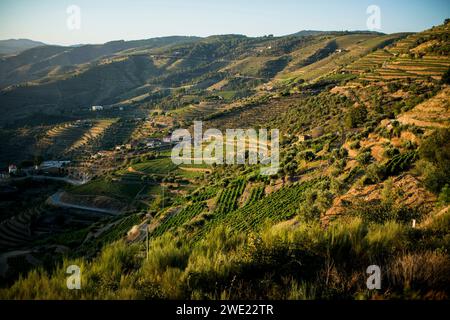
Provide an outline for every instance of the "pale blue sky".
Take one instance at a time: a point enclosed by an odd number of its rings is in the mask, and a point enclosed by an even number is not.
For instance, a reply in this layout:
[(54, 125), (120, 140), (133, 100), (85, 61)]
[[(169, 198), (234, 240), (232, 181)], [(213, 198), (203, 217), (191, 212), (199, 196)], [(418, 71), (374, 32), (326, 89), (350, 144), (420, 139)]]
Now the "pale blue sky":
[[(250, 36), (259, 36), (267, 34), (284, 35), (306, 29), (323, 30), (365, 30), (368, 16), (365, 11), (370, 4), (378, 5), (381, 9), (381, 31), (387, 33), (406, 31), (420, 31), (441, 23), (450, 16), (450, 0), (315, 0), (309, 1), (303, 0), (253, 0), (95, 0), (0, 0), (0, 39), (19, 38), (27, 38), (53, 44), (101, 43), (120, 39), (129, 40), (174, 35), (187, 35), (206, 36), (216, 34), (244, 34)], [(69, 30), (66, 23), (68, 16), (66, 10), (69, 5), (78, 5), (81, 10), (81, 30)]]

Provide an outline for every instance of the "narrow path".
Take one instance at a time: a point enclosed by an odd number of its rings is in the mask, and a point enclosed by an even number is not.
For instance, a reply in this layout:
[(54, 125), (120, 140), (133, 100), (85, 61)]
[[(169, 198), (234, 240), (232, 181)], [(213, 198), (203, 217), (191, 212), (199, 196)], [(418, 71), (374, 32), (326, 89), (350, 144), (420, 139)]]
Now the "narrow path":
[(33, 179), (38, 180), (49, 180), (65, 182), (72, 185), (79, 186), (85, 184), (85, 182), (83, 181), (72, 179), (65, 177), (54, 177), (46, 176), (33, 175), (29, 176)]
[(104, 209), (93, 207), (78, 205), (73, 204), (64, 202), (61, 200), (61, 196), (64, 192), (57, 192), (48, 198), (47, 203), (54, 206), (68, 208), (84, 210), (92, 212), (101, 213), (111, 215), (116, 215), (120, 214), (120, 211), (116, 210)]

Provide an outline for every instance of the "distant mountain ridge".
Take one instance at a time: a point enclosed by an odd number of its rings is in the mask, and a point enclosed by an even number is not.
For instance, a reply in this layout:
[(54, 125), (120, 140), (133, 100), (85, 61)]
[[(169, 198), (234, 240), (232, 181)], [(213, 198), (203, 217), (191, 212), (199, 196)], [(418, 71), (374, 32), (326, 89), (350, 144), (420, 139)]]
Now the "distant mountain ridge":
[[(209, 36), (205, 38), (176, 36), (129, 41), (118, 40), (105, 43), (74, 46), (57, 46), (49, 45), (32, 48), (8, 57), (0, 57), (0, 105), (5, 116), (0, 120), (0, 126), (15, 126), (40, 114), (49, 114), (54, 116), (81, 115), (92, 105), (117, 106), (150, 106), (176, 90), (183, 91), (188, 89), (197, 94), (224, 96), (247, 96), (259, 90), (269, 90), (279, 83), (314, 82), (328, 75), (342, 76), (348, 73), (376, 71), (395, 57), (403, 58), (396, 52), (391, 54), (377, 53), (375, 58), (369, 57), (369, 63), (352, 64), (373, 52), (393, 45), (397, 42), (412, 35), (408, 33), (389, 34), (367, 31), (334, 31), (304, 30), (295, 34), (279, 37), (270, 36), (256, 37), (234, 34)], [(438, 78), (443, 67), (434, 61), (433, 68), (424, 72)], [(406, 42), (404, 55), (412, 56), (411, 45), (417, 46), (415, 37)], [(433, 37), (439, 36), (442, 28), (431, 31)], [(173, 101), (182, 106), (186, 101)], [(380, 70), (384, 75), (392, 70)], [(415, 36), (423, 37), (427, 32)], [(425, 50), (423, 46), (417, 49)]]
[(7, 55), (16, 54), (29, 49), (41, 46), (45, 46), (46, 44), (41, 42), (28, 39), (9, 39), (7, 40), (0, 40), (0, 55)]
[[(271, 80), (278, 74), (289, 77), (296, 77), (297, 71), (322, 59), (332, 60), (334, 55), (341, 53), (348, 56), (348, 60), (352, 61), (361, 55), (397, 39), (402, 36), (382, 36), (370, 33), (332, 32), (311, 36), (257, 37), (253, 38), (242, 35), (217, 35), (204, 38), (178, 36), (130, 41), (114, 41), (103, 44), (69, 47), (49, 45), (30, 49), (13, 56), (0, 58), (0, 103), (2, 110), (7, 116), (0, 120), (2, 124), (31, 116), (37, 113), (48, 113), (60, 115), (67, 113), (79, 113), (92, 105), (110, 105), (151, 102), (154, 94), (160, 90), (189, 86), (192, 89), (204, 90), (214, 86), (223, 90), (253, 90), (257, 85)], [(308, 34), (321, 31), (307, 31), (302, 34)]]
[(315, 36), (327, 34), (341, 34), (345, 33), (358, 34), (370, 34), (383, 35), (385, 34), (380, 32), (367, 30), (341, 31), (330, 31), (310, 30), (302, 30), (300, 31), (290, 35), (291, 36), (304, 37), (311, 36)]
[(58, 75), (70, 72), (74, 72), (78, 66), (95, 61), (100, 58), (105, 57), (109, 57), (124, 51), (131, 49), (148, 49), (161, 47), (194, 41), (198, 38), (192, 37), (174, 37), (155, 38), (143, 40), (125, 41), (121, 40), (108, 42), (104, 44), (94, 45), (83, 45), (72, 47), (49, 45), (31, 48), (16, 55), (0, 59), (0, 87), (31, 81), (48, 76), (54, 77)]

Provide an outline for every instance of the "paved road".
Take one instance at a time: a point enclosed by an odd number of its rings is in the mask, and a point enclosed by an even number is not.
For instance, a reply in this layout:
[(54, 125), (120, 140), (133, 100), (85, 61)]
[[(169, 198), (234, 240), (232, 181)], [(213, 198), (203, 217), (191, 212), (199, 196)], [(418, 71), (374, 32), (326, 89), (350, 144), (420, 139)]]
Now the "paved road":
[(57, 192), (48, 198), (48, 200), (49, 204), (60, 207), (76, 209), (84, 210), (93, 212), (106, 214), (111, 215), (116, 215), (120, 214), (120, 211), (116, 210), (104, 209), (99, 208), (73, 204), (64, 202), (61, 200), (61, 196), (64, 192)]
[(64, 182), (73, 185), (77, 186), (82, 185), (86, 183), (87, 182), (83, 181), (72, 179), (65, 177), (56, 177), (40, 175), (32, 175), (27, 173), (27, 175), (23, 177), (13, 178), (11, 179), (14, 181), (18, 181), (28, 179), (30, 178), (36, 180), (48, 180)]
[(83, 181), (72, 179), (65, 177), (56, 177), (46, 176), (34, 175), (30, 175), (31, 178), (37, 180), (49, 180), (65, 182), (69, 184), (78, 186), (81, 185), (85, 184), (85, 182)]

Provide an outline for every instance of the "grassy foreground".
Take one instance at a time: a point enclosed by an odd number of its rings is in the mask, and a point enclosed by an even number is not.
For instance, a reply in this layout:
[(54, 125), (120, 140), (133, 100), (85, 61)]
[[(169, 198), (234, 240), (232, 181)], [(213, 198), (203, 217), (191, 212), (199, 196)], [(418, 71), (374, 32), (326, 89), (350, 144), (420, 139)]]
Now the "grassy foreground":
[[(359, 217), (350, 217), (344, 222), (332, 223), (325, 229), (316, 222), (305, 223), (294, 220), (247, 234), (239, 234), (223, 226), (214, 229), (203, 239), (193, 244), (168, 233), (150, 242), (148, 260), (142, 245), (127, 245), (123, 240), (105, 247), (100, 256), (89, 262), (85, 260), (66, 260), (51, 273), (38, 269), (20, 279), (9, 289), (0, 291), (0, 298), (25, 299), (153, 299), (157, 298), (184, 299), (367, 299), (403, 298), (416, 299), (444, 299), (449, 296), (450, 262), (446, 249), (450, 247), (449, 228), (450, 214), (448, 210), (425, 221), (417, 228), (391, 220), (380, 223), (370, 223)], [(368, 291), (366, 287), (366, 268), (374, 264), (380, 266), (382, 273), (382, 290)], [(66, 286), (66, 268), (73, 264), (81, 266), (81, 290), (68, 290)]]

